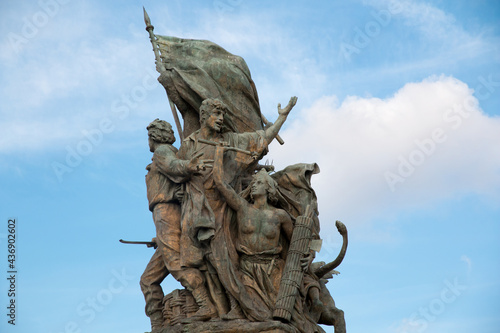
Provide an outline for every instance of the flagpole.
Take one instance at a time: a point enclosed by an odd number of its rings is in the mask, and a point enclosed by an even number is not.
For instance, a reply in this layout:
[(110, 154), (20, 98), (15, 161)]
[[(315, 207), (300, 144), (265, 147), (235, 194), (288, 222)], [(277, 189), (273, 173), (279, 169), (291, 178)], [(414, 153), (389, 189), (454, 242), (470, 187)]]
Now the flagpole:
[[(148, 14), (143, 6), (144, 15), (144, 19), (146, 26), (146, 31), (148, 31), (150, 39), (152, 44), (156, 62), (156, 68), (160, 75), (164, 73), (166, 70), (163, 63), (161, 61), (160, 55), (157, 44), (155, 43), (156, 37), (153, 32), (154, 28)], [(169, 103), (173, 116), (179, 135), (181, 141), (184, 141), (182, 128), (180, 124), (179, 118), (176, 110), (175, 105), (168, 95), (167, 92), (167, 96)]]

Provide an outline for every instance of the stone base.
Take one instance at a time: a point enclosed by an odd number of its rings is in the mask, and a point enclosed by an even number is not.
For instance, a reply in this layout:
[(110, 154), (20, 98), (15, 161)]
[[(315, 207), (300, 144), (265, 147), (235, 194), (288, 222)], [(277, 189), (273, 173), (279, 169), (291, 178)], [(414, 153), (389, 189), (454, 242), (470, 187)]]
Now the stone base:
[(259, 333), (263, 332), (268, 333), (298, 333), (298, 330), (292, 326), (278, 321), (258, 322), (251, 322), (247, 320), (242, 320), (222, 321), (218, 320), (216, 321), (200, 322), (185, 324), (179, 324), (167, 327), (162, 330), (161, 333), (186, 333), (190, 332), (205, 333)]

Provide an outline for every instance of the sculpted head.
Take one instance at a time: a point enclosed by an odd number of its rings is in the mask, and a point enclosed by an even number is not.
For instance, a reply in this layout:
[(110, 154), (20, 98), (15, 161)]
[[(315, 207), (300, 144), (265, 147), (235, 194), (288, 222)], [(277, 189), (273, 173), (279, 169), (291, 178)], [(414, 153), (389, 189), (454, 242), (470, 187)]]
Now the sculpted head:
[(200, 107), (200, 121), (201, 127), (207, 127), (217, 132), (221, 132), (223, 126), (224, 116), (228, 109), (224, 103), (217, 99), (205, 99), (202, 103)]
[(173, 130), (171, 124), (163, 120), (160, 120), (157, 118), (147, 126), (149, 141), (150, 150), (153, 152), (157, 144), (172, 144), (175, 142), (175, 138)]
[(269, 202), (274, 205), (278, 202), (277, 191), (278, 186), (276, 181), (268, 174), (269, 173), (262, 168), (258, 173), (254, 175), (251, 182), (249, 186), (251, 190), (250, 191), (250, 196), (253, 200), (254, 197), (260, 195), (266, 195)]

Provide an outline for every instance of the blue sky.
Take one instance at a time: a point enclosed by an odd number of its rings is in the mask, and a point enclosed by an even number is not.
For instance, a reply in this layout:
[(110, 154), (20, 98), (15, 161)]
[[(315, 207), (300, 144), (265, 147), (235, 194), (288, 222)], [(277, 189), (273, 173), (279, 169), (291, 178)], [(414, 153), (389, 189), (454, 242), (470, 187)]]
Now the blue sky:
[[(5, 313), (0, 324), (1, 332), (143, 332), (150, 328), (138, 280), (153, 252), (149, 248), (119, 244), (117, 239), (149, 240), (155, 233), (147, 203), (144, 177), (150, 157), (145, 126), (156, 117), (173, 122), (164, 90), (156, 81), (154, 57), (142, 17), (142, 5), (148, 10), (157, 34), (210, 40), (245, 59), (258, 89), (262, 112), (271, 120), (277, 119), (276, 103), (286, 104), (291, 95), (299, 96), (298, 102), (280, 133), (286, 145), (272, 144), (268, 158), (279, 169), (298, 162), (318, 162), (322, 172), (312, 178), (317, 192), (324, 243), (318, 259), (328, 260), (336, 256), (342, 242), (333, 222), (342, 219), (351, 234), (348, 252), (339, 274), (328, 285), (338, 307), (345, 311), (348, 332), (393, 333), (498, 332), (500, 328), (500, 106), (500, 4), (496, 1), (419, 1), (403, 0), (343, 1), (160, 1), (4, 1), (0, 5), (0, 132), (0, 199), (2, 274), (7, 275), (7, 219), (17, 218), (17, 326), (8, 325)], [(0, 284), (0, 303), (6, 313), (8, 284), (3, 277)], [(163, 285), (166, 291), (180, 286), (169, 276)]]

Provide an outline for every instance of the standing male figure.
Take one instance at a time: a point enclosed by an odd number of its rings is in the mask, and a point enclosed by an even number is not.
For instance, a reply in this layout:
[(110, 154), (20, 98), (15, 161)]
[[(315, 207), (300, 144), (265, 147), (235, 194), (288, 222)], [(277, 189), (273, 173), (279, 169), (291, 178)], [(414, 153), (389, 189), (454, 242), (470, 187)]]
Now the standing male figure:
[(200, 308), (190, 320), (207, 320), (215, 316), (217, 312), (208, 295), (205, 285), (205, 278), (199, 269), (194, 267), (182, 267), (180, 263), (182, 255), (180, 248), (181, 234), (181, 210), (178, 196), (182, 182), (186, 181), (204, 165), (199, 162), (200, 153), (187, 160), (181, 160), (176, 157), (177, 149), (171, 145), (176, 141), (170, 123), (157, 119), (147, 126), (150, 150), (154, 153), (151, 163), (147, 167), (148, 172), (146, 176), (147, 193), (149, 208), (152, 212), (156, 230), (156, 238), (157, 248), (140, 279), (140, 285), (146, 301), (146, 314), (150, 317), (153, 333), (159, 331), (163, 325), (162, 302), (164, 295), (160, 284), (169, 273), (187, 289), (191, 292)]
[[(238, 256), (236, 252), (230, 230), (230, 222), (232, 215), (224, 199), (215, 185), (211, 167), (192, 176), (190, 181), (186, 183), (186, 199), (183, 204), (181, 223), (194, 245), (193, 248), (198, 248), (215, 271), (217, 278), (224, 288), (229, 298), (231, 310), (226, 318), (231, 319), (231, 314), (237, 313), (235, 299), (239, 304), (245, 315), (251, 320), (262, 321), (268, 318), (267, 311), (255, 307), (247, 293), (239, 275), (235, 268), (238, 264)], [(230, 147), (239, 149), (240, 151), (228, 151), (228, 156), (224, 164), (226, 182), (237, 191), (241, 190), (241, 177), (250, 174), (257, 162), (253, 157), (260, 158), (269, 144), (276, 136), (291, 110), (296, 103), (297, 97), (292, 97), (288, 105), (283, 109), (278, 104), (278, 118), (274, 124), (261, 131), (245, 133), (223, 132), (224, 116), (228, 109), (221, 101), (214, 99), (207, 99), (203, 101), (200, 110), (200, 129), (193, 133), (183, 141), (178, 154), (179, 158), (187, 160), (198, 154), (203, 153), (204, 158), (210, 161), (214, 159), (216, 145), (222, 143)], [(220, 313), (225, 313), (224, 306), (223, 294), (211, 287), (212, 295)], [(254, 156), (244, 155), (241, 150), (252, 151)], [(209, 281), (209, 286), (217, 286), (217, 281)], [(201, 264), (201, 262), (195, 262), (190, 264)]]

